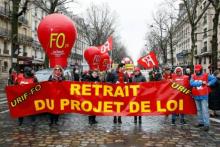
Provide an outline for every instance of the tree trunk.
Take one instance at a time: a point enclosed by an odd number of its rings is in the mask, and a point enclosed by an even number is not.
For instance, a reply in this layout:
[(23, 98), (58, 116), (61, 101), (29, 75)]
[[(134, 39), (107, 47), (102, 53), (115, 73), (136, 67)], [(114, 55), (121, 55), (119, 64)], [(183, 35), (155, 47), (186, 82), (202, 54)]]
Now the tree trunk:
[(192, 71), (193, 71), (194, 59), (194, 54), (195, 42), (196, 44), (195, 39), (195, 30), (194, 25), (191, 25), (191, 59), (190, 63), (191, 61), (190, 66)]
[(219, 14), (220, 12), (217, 10), (215, 13), (213, 20), (213, 32), (211, 44), (212, 48), (212, 66), (211, 66), (212, 68), (212, 72), (214, 72), (217, 68), (218, 52), (218, 36), (217, 38), (218, 32), (218, 28), (219, 18)]
[(172, 68), (174, 66), (174, 62), (173, 53), (173, 42), (172, 33), (170, 33), (170, 43), (171, 57), (171, 62)]
[[(11, 53), (12, 59), (15, 58), (17, 58), (18, 54), (15, 54), (15, 51), (19, 48), (18, 37), (18, 15), (20, 0), (14, 0), (13, 3), (12, 17), (11, 22), (11, 44), (12, 42), (11, 49)], [(13, 62), (12, 65), (13, 66), (14, 66)]]

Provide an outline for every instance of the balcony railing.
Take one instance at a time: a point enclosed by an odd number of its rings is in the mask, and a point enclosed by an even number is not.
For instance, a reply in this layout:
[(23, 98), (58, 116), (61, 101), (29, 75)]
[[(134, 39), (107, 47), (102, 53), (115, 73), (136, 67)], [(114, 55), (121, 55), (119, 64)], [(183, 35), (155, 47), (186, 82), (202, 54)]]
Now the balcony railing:
[(38, 48), (40, 49), (41, 47), (40, 43), (37, 41), (33, 41), (32, 44), (33, 47)]
[(27, 52), (23, 52), (23, 56), (26, 57), (27, 57)]
[(0, 27), (0, 36), (5, 37), (10, 37), (10, 31), (4, 28)]
[(28, 21), (24, 16), (20, 16), (18, 19), (19, 22), (24, 24), (28, 25)]
[(5, 7), (1, 6), (0, 7), (0, 15), (8, 17), (10, 14), (9, 9), (8, 11)]
[(29, 44), (32, 43), (33, 39), (32, 37), (26, 35), (20, 34), (19, 33), (18, 38), (19, 43)]
[(203, 47), (201, 50), (201, 53), (203, 53), (207, 52), (207, 47)]
[(9, 50), (3, 50), (3, 54), (9, 54)]
[(197, 55), (197, 50), (196, 51), (195, 49), (194, 54)]

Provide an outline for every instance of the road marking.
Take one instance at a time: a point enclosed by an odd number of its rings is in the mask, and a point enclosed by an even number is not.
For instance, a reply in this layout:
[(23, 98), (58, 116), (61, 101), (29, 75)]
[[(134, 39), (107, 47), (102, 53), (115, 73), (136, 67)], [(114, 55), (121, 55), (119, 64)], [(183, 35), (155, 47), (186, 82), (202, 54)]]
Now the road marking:
[(4, 101), (8, 99), (5, 98), (1, 98), (0, 101)]
[(212, 121), (220, 123), (220, 119), (212, 118), (209, 119), (212, 120)]
[(2, 101), (4, 102), (0, 102), (0, 104), (4, 104), (8, 102), (6, 101)]
[(9, 110), (4, 110), (6, 111), (2, 111), (0, 112), (1, 114), (9, 112)]

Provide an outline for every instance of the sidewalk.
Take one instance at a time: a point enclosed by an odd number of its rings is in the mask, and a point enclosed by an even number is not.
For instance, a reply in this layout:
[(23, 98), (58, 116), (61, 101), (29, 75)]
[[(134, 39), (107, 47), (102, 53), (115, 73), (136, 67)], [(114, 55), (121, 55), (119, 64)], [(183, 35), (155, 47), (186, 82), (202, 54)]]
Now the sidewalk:
[(23, 125), (19, 127), (17, 124), (17, 120), (14, 120), (8, 117), (7, 113), (0, 116), (0, 132), (5, 132), (0, 134), (0, 146), (17, 146), (28, 147), (32, 146), (65, 147), (79, 147), (77, 146), (86, 147), (84, 146), (93, 147), (144, 147), (142, 146), (151, 147), (159, 146), (164, 147), (202, 147), (216, 147), (220, 146), (220, 124), (213, 122), (211, 124), (210, 132), (205, 132), (202, 130), (193, 126), (196, 117), (187, 116), (188, 125), (183, 126), (178, 124), (175, 126), (170, 126), (170, 118), (165, 121), (164, 116), (144, 116), (142, 125), (136, 124), (133, 123), (133, 117), (122, 117), (123, 124), (113, 124), (112, 117), (97, 117), (98, 124), (90, 126), (88, 123), (88, 117), (83, 115), (71, 114), (61, 115), (59, 125), (56, 125), (49, 127), (48, 117), (44, 116), (38, 117), (34, 125), (31, 124), (27, 117), (26, 117)]

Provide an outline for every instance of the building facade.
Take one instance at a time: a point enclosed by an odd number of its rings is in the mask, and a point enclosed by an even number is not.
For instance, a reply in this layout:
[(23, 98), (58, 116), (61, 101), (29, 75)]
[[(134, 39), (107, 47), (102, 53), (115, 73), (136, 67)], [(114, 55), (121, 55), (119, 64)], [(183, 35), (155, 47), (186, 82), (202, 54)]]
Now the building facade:
[[(11, 28), (10, 13), (12, 9), (12, 5), (11, 1), (5, 0), (1, 0), (0, 3), (0, 69), (1, 77), (3, 78), (8, 77), (8, 73), (13, 61), (11, 57)], [(31, 14), (32, 13), (28, 12), (23, 15), (19, 17), (18, 22), (19, 22), (18, 33), (18, 42), (19, 50), (17, 50), (17, 56), (18, 56), (15, 62), (22, 64), (27, 61), (32, 59), (32, 43), (31, 24)]]
[[(45, 54), (43, 49), (39, 42), (37, 34), (37, 29), (40, 22), (47, 14), (47, 13), (33, 3), (29, 3), (28, 8), (29, 8), (26, 13), (19, 17), (18, 39), (19, 45), (19, 50), (17, 50), (18, 57), (14, 62), (11, 57), (11, 30), (10, 13), (12, 9), (12, 5), (11, 1), (5, 0), (0, 0), (0, 79), (9, 77), (9, 70), (12, 66), (12, 62), (20, 65), (24, 64), (31, 63), (35, 70), (38, 70), (42, 68), (44, 63), (45, 58)], [(77, 28), (78, 36), (77, 40), (74, 47), (73, 47), (70, 55), (68, 61), (68, 66), (76, 64), (82, 65), (83, 59), (83, 50), (88, 46), (83, 35), (83, 31), (80, 26), (83, 20), (82, 18), (72, 15), (71, 12), (66, 11), (59, 13), (63, 13), (68, 16), (74, 21)], [(48, 4), (49, 6), (49, 1)], [(64, 10), (66, 9), (61, 9)]]
[[(208, 9), (200, 20), (196, 27), (195, 35), (196, 45), (194, 55), (194, 64), (202, 64), (205, 72), (210, 73), (211, 58), (212, 60), (211, 55), (212, 51), (211, 46), (213, 22), (212, 20), (214, 16), (214, 9), (211, 4)], [(188, 20), (188, 18), (186, 13), (187, 12), (182, 9), (184, 6), (183, 4), (180, 4), (179, 9), (180, 9), (178, 22), (176, 22), (177, 30), (174, 35), (176, 40), (177, 40), (177, 44), (175, 45), (176, 63), (174, 63), (178, 66), (185, 66), (190, 65), (191, 57), (191, 27), (187, 20)], [(207, 0), (203, 0), (197, 7), (196, 12), (198, 18), (198, 14), (201, 14), (202, 11), (207, 4), (208, 2)], [(220, 57), (220, 26), (219, 24), (218, 35), (218, 53), (219, 57), (218, 58)]]

